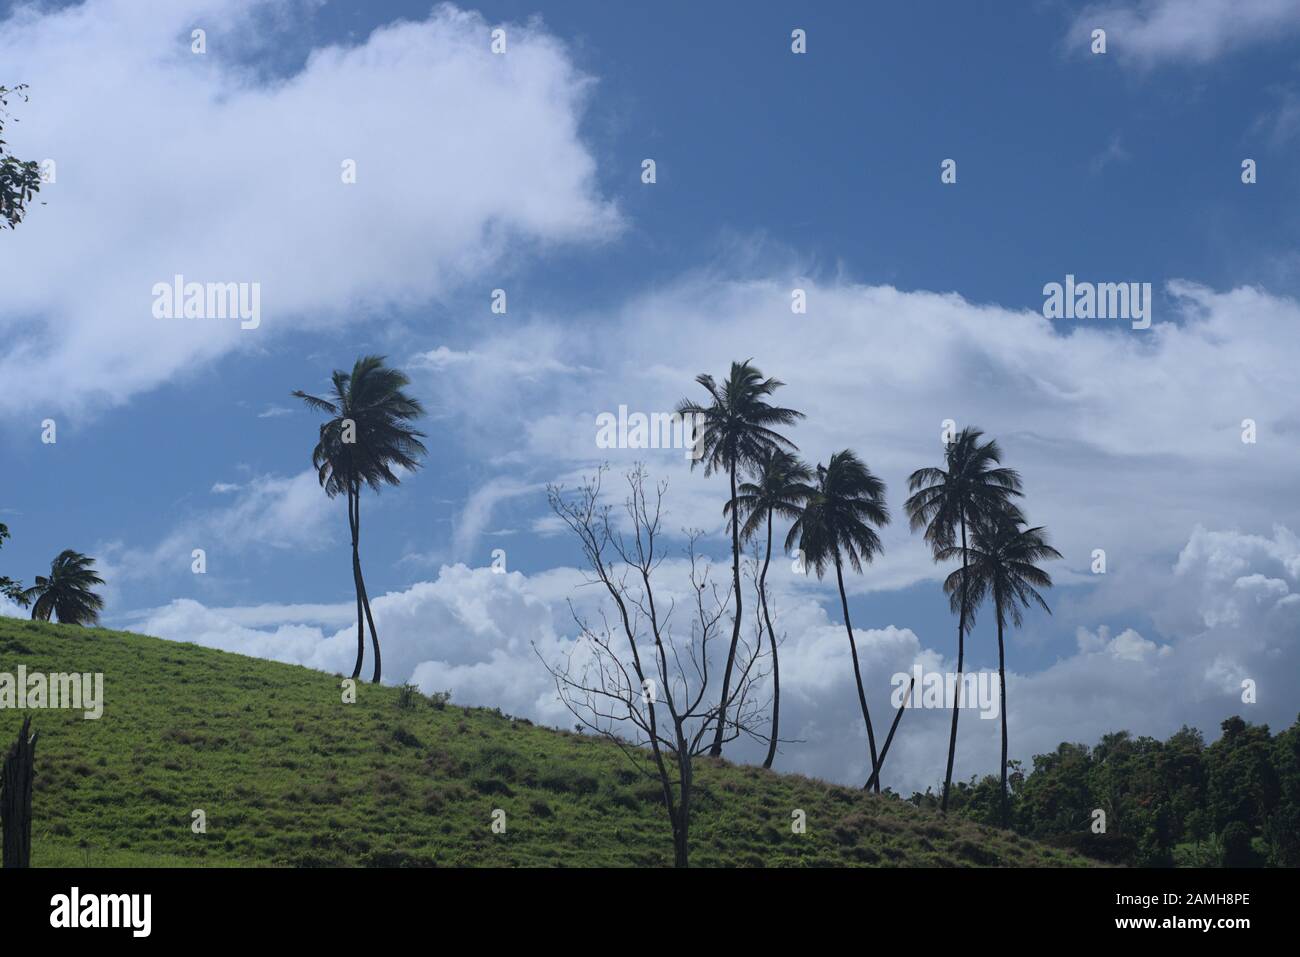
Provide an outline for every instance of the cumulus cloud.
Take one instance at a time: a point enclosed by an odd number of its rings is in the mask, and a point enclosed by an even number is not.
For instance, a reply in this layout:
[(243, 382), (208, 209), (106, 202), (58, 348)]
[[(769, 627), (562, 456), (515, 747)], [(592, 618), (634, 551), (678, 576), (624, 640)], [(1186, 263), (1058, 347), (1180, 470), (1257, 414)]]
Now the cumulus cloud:
[[(1012, 757), (1026, 760), (1066, 740), (1092, 743), (1111, 730), (1166, 736), (1189, 722), (1213, 737), (1222, 718), (1235, 713), (1283, 727), (1294, 720), (1293, 676), (1300, 667), (1300, 603), (1290, 600), (1299, 586), (1297, 537), (1280, 527), (1271, 538), (1196, 530), (1153, 600), (1158, 606), (1187, 608), (1191, 626), (1148, 638), (1130, 626), (1113, 635), (1109, 626), (1078, 627), (1078, 651), (1038, 673), (1008, 675), (1008, 711)], [(436, 579), (373, 600), (389, 682), (413, 681), (426, 692), (451, 690), (457, 703), (495, 707), (556, 726), (573, 724), (534, 650), (552, 663), (573, 650), (577, 632), (568, 603), (580, 614), (592, 615), (602, 598), (599, 590), (576, 587), (585, 579), (577, 569), (559, 568), (529, 576), (458, 565), (444, 566)], [(828, 614), (824, 602), (778, 577), (772, 580), (781, 645), (783, 738), (778, 767), (852, 784), (864, 782), (869, 764), (843, 623)], [(356, 634), (349, 605), (211, 610), (188, 598), (138, 615), (138, 631), (350, 674)], [(878, 735), (889, 725), (891, 678), (917, 664), (927, 671), (952, 670), (948, 634), (926, 636), (899, 624), (854, 629)], [(913, 708), (904, 716), (887, 765), (886, 783), (905, 793), (940, 783), (946, 754), (949, 713)], [(998, 758), (998, 721), (981, 719), (972, 708), (961, 723), (957, 776), (995, 772)], [(663, 566), (664, 596), (684, 597), (684, 561), (672, 558)], [(727, 750), (737, 760), (760, 760), (763, 747), (744, 741)], [(1257, 575), (1287, 587), (1268, 586), (1272, 599), (1261, 603), (1258, 589), (1237, 587)], [(1258, 704), (1243, 703), (1241, 682), (1249, 678), (1258, 685)], [(992, 641), (987, 625), (977, 625), (970, 642)], [(1236, 602), (1234, 615), (1223, 615), (1223, 604)], [(1223, 575), (1225, 565), (1246, 574)]]
[[(532, 317), (457, 350), (434, 350), (417, 385), (432, 392), (449, 422), (486, 448), (518, 450), (518, 470), (502, 461), (456, 520), (456, 548), (479, 564), (476, 545), (503, 501), (525, 499), (545, 477), (570, 483), (608, 458), (617, 473), (639, 458), (672, 483), (663, 528), (700, 527), (718, 536), (705, 544), (726, 556), (721, 509), (725, 478), (694, 472), (678, 450), (597, 450), (594, 418), (623, 404), (644, 412), (671, 410), (699, 371), (723, 372), (744, 343), (783, 343), (779, 355), (754, 354), (762, 369), (789, 382), (779, 398), (809, 416), (790, 434), (814, 463), (848, 444), (887, 481), (895, 522), (885, 531), (885, 555), (847, 585), (856, 592), (905, 588), (943, 575), (901, 515), (908, 473), (941, 457), (940, 424), (947, 418), (988, 429), (1025, 480), (1029, 518), (1046, 526), (1066, 558), (1051, 569), (1058, 582), (1081, 584), (1052, 594), (1056, 620), (1078, 643), (1049, 668), (1008, 678), (1012, 752), (1023, 760), (1064, 740), (1092, 741), (1117, 728), (1165, 736), (1187, 721), (1212, 734), (1226, 714), (1289, 724), (1300, 631), (1300, 546), (1292, 480), (1300, 467), (1293, 402), (1300, 308), (1294, 301), (1247, 287), (1220, 292), (1180, 280), (1167, 284), (1150, 331), (1099, 322), (1053, 323), (1036, 312), (969, 303), (959, 296), (803, 278), (810, 312), (790, 313), (791, 280), (700, 274), (635, 297), (605, 319), (609, 334), (592, 338), (588, 317)], [(566, 727), (570, 723), (531, 647), (559, 653), (575, 634), (564, 600), (591, 600), (571, 568), (524, 576), (449, 564), (433, 580), (375, 599), (388, 677)], [(783, 561), (774, 580), (783, 631), (784, 729), (801, 743), (785, 747), (778, 766), (852, 783), (866, 779), (867, 751), (833, 584), (787, 573)], [(261, 610), (223, 613), (218, 628), (200, 606), (179, 605), (145, 617), (142, 628), (348, 672), (356, 644), (349, 612), (327, 620)], [(856, 623), (876, 724), (887, 728), (891, 676), (919, 662), (929, 670), (952, 669), (952, 639), (895, 616)], [(948, 729), (944, 714), (915, 709), (902, 722), (886, 778), (897, 789), (925, 788), (940, 779)], [(957, 772), (964, 776), (997, 768), (997, 721), (964, 720)], [(1240, 698), (1243, 679), (1257, 682), (1260, 702), (1250, 711)], [(538, 498), (534, 533), (554, 533)], [(1096, 548), (1106, 550), (1108, 574), (1090, 573)], [(1257, 423), (1257, 442), (1242, 442), (1242, 422)], [(482, 357), (514, 357), (537, 374)], [(736, 757), (755, 757), (753, 744), (733, 748)], [(992, 641), (984, 623), (970, 641)]]
[[(195, 365), (291, 330), (332, 324), (436, 300), (487, 269), (550, 244), (600, 241), (620, 228), (618, 210), (596, 193), (593, 161), (577, 132), (591, 81), (575, 68), (564, 46), (538, 25), (511, 25), (508, 57), (490, 53), (490, 27), (479, 15), (443, 5), (422, 21), (388, 24), (355, 45), (319, 47), (289, 73), (272, 71), (277, 39), (302, 35), (275, 0), (177, 0), (164, 4), (89, 0), (55, 9), (18, 6), (0, 24), (0, 63), (31, 86), (33, 98), (9, 137), (16, 154), (56, 160), (57, 178), (0, 263), (6, 306), (0, 325), (10, 346), (0, 360), (0, 408), (63, 408), (124, 401)], [(160, 320), (152, 317), (152, 286), (180, 273), (189, 281), (260, 283), (262, 322), (254, 331), (225, 320)], [(196, 23), (208, 30), (207, 54), (191, 53), (190, 32)], [(343, 161), (356, 161), (356, 184), (342, 183)]]

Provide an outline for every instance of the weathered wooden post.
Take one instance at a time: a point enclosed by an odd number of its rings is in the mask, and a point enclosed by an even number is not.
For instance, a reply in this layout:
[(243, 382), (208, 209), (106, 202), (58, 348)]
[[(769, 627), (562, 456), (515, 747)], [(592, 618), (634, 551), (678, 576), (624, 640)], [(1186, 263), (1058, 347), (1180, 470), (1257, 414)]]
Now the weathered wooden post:
[(3, 835), (3, 868), (30, 867), (32, 789), (33, 791), (35, 734), (29, 736), (30, 720), (29, 716), (24, 718), (18, 739), (10, 749), (0, 774), (0, 831)]

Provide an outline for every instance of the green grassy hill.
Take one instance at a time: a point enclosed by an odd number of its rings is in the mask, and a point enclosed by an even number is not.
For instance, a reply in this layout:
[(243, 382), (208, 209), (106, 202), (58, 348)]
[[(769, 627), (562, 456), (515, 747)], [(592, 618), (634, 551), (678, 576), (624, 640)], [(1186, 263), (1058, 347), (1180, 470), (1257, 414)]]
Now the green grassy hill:
[[(490, 711), (403, 697), (399, 689), (359, 684), (356, 704), (343, 704), (338, 676), (135, 634), (0, 619), (0, 672), (103, 672), (105, 707), (100, 721), (69, 711), (28, 711), (38, 732), (32, 863), (39, 866), (262, 866), (671, 865), (671, 837), (655, 784), (637, 774), (616, 746), (596, 738), (543, 728)], [(698, 866), (842, 866), (1087, 865), (1085, 860), (1011, 835), (920, 811), (904, 803), (802, 777), (700, 759), (691, 862)], [(0, 747), (8, 751), (24, 713), (1, 709)], [(791, 812), (798, 807), (807, 814), (807, 833), (791, 834)], [(497, 807), (506, 811), (506, 834), (491, 833), (491, 815)], [(206, 812), (207, 833), (191, 832), (194, 809)]]

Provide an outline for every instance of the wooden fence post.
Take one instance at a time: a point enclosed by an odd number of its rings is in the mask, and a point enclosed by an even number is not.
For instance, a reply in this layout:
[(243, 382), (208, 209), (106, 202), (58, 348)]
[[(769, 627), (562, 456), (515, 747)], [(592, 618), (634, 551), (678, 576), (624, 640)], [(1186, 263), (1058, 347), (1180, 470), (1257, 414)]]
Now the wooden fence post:
[(0, 772), (0, 830), (3, 834), (3, 868), (30, 867), (32, 790), (33, 790), (35, 734), (29, 736), (30, 720), (29, 716), (24, 719), (18, 739), (10, 749)]

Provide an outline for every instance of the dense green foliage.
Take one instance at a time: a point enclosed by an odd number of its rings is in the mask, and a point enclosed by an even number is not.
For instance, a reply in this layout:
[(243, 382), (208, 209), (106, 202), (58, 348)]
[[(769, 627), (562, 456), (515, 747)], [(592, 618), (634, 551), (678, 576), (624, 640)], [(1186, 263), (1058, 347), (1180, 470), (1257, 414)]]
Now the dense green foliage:
[[(243, 865), (463, 865), (669, 866), (674, 850), (657, 782), (638, 776), (617, 746), (603, 739), (537, 727), (494, 711), (464, 708), (405, 689), (357, 683), (356, 704), (343, 704), (340, 676), (185, 644), (112, 631), (0, 619), (0, 671), (103, 672), (105, 705), (100, 721), (69, 711), (28, 711), (38, 732), (33, 864), (78, 866)], [(1086, 858), (950, 815), (947, 819), (894, 797), (710, 759), (698, 759), (691, 859), (694, 865), (775, 866), (1067, 866), (1089, 864)], [(0, 709), (0, 743), (14, 739), (24, 712)], [(493, 834), (490, 817), (496, 808), (506, 811), (507, 833)], [(192, 811), (206, 812), (207, 833), (192, 832)], [(806, 812), (806, 834), (792, 834), (793, 811)]]
[(62, 624), (89, 625), (97, 624), (105, 602), (94, 589), (104, 583), (95, 570), (94, 559), (70, 549), (65, 549), (52, 561), (49, 576), (36, 576), (34, 585), (23, 592), (20, 604), (32, 605), (32, 620), (50, 621), (53, 615)]
[[(21, 605), (24, 601), (23, 595), (24, 589), (21, 581), (4, 576), (0, 576), (0, 597), (7, 599)], [(0, 523), (0, 546), (11, 536), (7, 525)]]
[[(1164, 742), (1123, 732), (1106, 735), (1095, 748), (1064, 742), (1053, 753), (1034, 756), (1032, 771), (1026, 775), (1019, 768), (1011, 776), (1013, 829), (1023, 835), (1076, 850), (1107, 861), (1140, 866), (1300, 866), (1300, 721), (1273, 737), (1267, 725), (1252, 725), (1237, 716), (1222, 722), (1222, 737), (1207, 747), (1200, 731), (1185, 726)], [(950, 807), (968, 819), (984, 822), (997, 821), (999, 781), (991, 776), (957, 786)], [(1095, 809), (1105, 811), (1106, 833), (1092, 833)], [(930, 792), (911, 796), (912, 804), (923, 807), (936, 803)]]
[(36, 161), (23, 161), (8, 152), (3, 138), (6, 119), (10, 118), (7, 109), (11, 96), (26, 100), (25, 84), (10, 88), (0, 86), (0, 230), (15, 228), (22, 220), (29, 204), (40, 189), (41, 181), (39, 166)]

